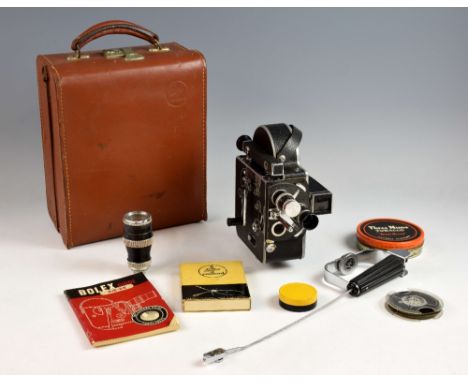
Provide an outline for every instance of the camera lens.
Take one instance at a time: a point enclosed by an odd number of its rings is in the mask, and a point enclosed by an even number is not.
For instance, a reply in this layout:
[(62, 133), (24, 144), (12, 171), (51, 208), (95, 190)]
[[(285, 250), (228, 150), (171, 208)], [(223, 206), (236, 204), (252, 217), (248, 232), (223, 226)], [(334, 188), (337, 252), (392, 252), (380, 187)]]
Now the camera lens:
[(135, 272), (142, 272), (148, 269), (151, 264), (151, 258), (150, 253), (151, 249), (153, 232), (152, 231), (152, 218), (150, 213), (143, 211), (132, 211), (125, 214), (123, 218), (124, 228), (124, 243), (127, 249), (128, 258), (127, 259), (128, 265), (131, 270)]
[(316, 228), (319, 222), (319, 220), (317, 216), (313, 214), (309, 211), (305, 211), (301, 216), (301, 219), (303, 227), (307, 230), (312, 230)]

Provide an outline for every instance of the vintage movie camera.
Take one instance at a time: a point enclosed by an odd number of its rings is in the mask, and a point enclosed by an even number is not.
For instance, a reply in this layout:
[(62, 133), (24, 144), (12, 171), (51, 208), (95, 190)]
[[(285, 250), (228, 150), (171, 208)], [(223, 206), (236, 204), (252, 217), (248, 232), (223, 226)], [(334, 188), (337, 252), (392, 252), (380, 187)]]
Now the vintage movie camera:
[(245, 135), (238, 138), (236, 147), (246, 154), (236, 157), (236, 184), (235, 217), (226, 219), (228, 226), (236, 226), (238, 235), (262, 263), (276, 262), (302, 258), (304, 254), (305, 240), (305, 231), (314, 229), (318, 224), (318, 215), (331, 213), (332, 203), (332, 193), (309, 175), (299, 164), (299, 146), (302, 136), (301, 131), (292, 125), (282, 123), (259, 126), (254, 133), (253, 139)]

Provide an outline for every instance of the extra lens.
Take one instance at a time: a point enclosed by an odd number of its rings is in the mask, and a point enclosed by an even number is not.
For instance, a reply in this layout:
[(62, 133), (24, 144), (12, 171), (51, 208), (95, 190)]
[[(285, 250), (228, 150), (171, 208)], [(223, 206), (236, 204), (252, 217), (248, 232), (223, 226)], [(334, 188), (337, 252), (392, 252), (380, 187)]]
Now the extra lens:
[(128, 258), (127, 259), (129, 267), (135, 272), (141, 272), (147, 270), (151, 264), (151, 256), (150, 254), (153, 234), (152, 229), (152, 218), (150, 213), (143, 211), (132, 211), (125, 214), (123, 218), (124, 228), (124, 243), (127, 249)]

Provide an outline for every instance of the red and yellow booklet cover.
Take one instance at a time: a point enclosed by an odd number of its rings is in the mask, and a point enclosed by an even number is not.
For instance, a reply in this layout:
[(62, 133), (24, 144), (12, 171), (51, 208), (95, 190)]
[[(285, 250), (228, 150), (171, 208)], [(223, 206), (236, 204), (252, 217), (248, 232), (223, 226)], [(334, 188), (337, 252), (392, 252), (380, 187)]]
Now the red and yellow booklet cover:
[(64, 291), (91, 344), (96, 347), (177, 330), (179, 326), (174, 314), (155, 288), (147, 279), (143, 273), (138, 273), (133, 275), (81, 288), (71, 289)]

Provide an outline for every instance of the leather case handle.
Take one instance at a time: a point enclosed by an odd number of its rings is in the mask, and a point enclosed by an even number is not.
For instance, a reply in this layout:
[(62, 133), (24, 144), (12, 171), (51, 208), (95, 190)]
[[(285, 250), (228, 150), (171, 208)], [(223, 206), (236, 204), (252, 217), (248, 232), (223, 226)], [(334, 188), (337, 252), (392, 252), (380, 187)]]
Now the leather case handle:
[(107, 35), (124, 34), (136, 37), (147, 41), (152, 44), (158, 49), (160, 48), (158, 35), (150, 30), (137, 24), (123, 20), (111, 20), (103, 22), (94, 25), (84, 31), (71, 42), (71, 49), (75, 51), (75, 55), (79, 58), (81, 53), (80, 52), (83, 47), (94, 40)]

